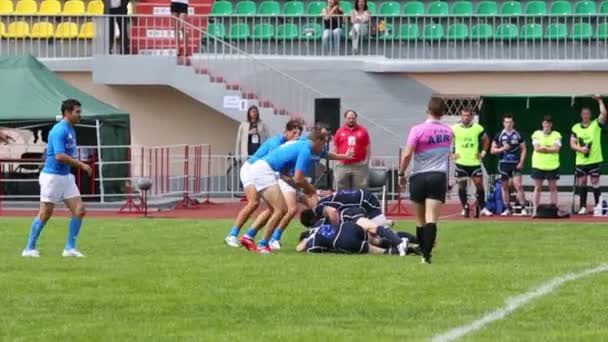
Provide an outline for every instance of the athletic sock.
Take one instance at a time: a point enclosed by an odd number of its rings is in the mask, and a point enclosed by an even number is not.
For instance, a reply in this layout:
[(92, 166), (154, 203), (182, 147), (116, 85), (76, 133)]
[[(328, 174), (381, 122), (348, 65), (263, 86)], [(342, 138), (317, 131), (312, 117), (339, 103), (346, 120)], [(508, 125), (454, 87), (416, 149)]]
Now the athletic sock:
[(69, 229), (67, 242), (65, 248), (67, 250), (76, 248), (76, 241), (81, 227), (82, 221), (82, 219), (74, 217), (72, 217), (69, 223)]
[(27, 250), (31, 250), (36, 248), (36, 244), (41, 232), (45, 225), (45, 222), (41, 221), (37, 216), (33, 221), (31, 225), (31, 229), (29, 237), (26, 248)]
[(389, 255), (399, 255), (399, 252), (397, 248), (390, 247), (386, 249), (385, 248), (384, 254)]
[(246, 233), (244, 234), (251, 239), (254, 239), (257, 233), (257, 230), (255, 228), (251, 227), (250, 227)]
[(424, 242), (422, 248), (423, 256), (428, 259), (431, 255), (432, 250), (436, 239), (437, 231), (437, 227), (435, 223), (427, 223), (422, 230), (423, 234), (423, 240)]
[(476, 198), (478, 203), (478, 205), (482, 210), (485, 206), (485, 191), (483, 187), (479, 187), (481, 188), (477, 188), (476, 194)]
[(418, 244), (418, 240), (417, 237), (412, 234), (405, 232), (400, 231), (396, 233), (400, 238), (407, 238), (409, 242)]
[(596, 188), (596, 186), (593, 186), (593, 193), (596, 207), (599, 203), (599, 202), (601, 194), (601, 190), (599, 186), (599, 184)]
[(468, 205), (467, 200), (467, 191), (466, 186), (463, 186), (459, 185), (458, 192), (459, 197), (462, 207), (464, 208)]
[(580, 208), (585, 208), (587, 204), (587, 194), (588, 190), (586, 186), (579, 186), (579, 194), (580, 204)]
[(390, 246), (392, 247), (396, 247), (402, 242), (401, 238), (390, 229), (385, 227), (379, 226), (378, 226), (376, 230), (378, 236), (385, 240), (387, 240)]
[(238, 236), (240, 232), (240, 228), (236, 226), (233, 226), (230, 233), (230, 236), (234, 236), (234, 237)]
[(420, 227), (416, 227), (416, 235), (417, 241), (422, 251), (423, 249), (424, 251), (424, 243), (423, 234), (424, 226)]
[(283, 231), (283, 229), (277, 227), (273, 232), (271, 239), (272, 242), (274, 240), (279, 241), (281, 239)]
[(264, 239), (263, 239), (258, 242), (258, 246), (259, 248), (268, 247), (268, 240)]

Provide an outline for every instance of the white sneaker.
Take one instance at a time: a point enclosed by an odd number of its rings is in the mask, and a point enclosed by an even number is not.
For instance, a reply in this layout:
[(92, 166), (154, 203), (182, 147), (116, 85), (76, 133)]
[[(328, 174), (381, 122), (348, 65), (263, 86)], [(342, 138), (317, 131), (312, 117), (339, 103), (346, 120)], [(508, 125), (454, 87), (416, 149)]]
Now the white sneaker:
[(281, 248), (281, 244), (279, 240), (271, 240), (269, 244), (269, 246), (273, 251), (276, 250), (280, 250)]
[(74, 257), (81, 258), (85, 257), (85, 255), (75, 249), (71, 249), (67, 250), (64, 249), (62, 255), (64, 257)]
[(578, 215), (585, 215), (589, 212), (587, 212), (587, 208), (586, 207), (582, 207), (578, 212)]
[(493, 214), (489, 209), (485, 208), (484, 208), (480, 211), (480, 215), (483, 216), (492, 216)]
[(31, 250), (24, 249), (22, 252), (21, 256), (24, 257), (28, 257), (39, 258), (40, 256), (40, 254), (38, 250), (36, 249), (29, 249)]
[(406, 238), (402, 238), (402, 243), (401, 243), (397, 246), (399, 253), (399, 254), (401, 257), (406, 256), (407, 249), (408, 245), (408, 239)]
[(226, 237), (224, 241), (225, 241), (226, 245), (237, 248), (241, 246), (241, 245), (238, 238), (235, 236), (230, 235)]
[(528, 213), (526, 209), (522, 209), (520, 213), (521, 216), (528, 216)]
[(509, 209), (505, 209), (501, 214), (501, 216), (507, 216), (511, 215), (511, 213)]

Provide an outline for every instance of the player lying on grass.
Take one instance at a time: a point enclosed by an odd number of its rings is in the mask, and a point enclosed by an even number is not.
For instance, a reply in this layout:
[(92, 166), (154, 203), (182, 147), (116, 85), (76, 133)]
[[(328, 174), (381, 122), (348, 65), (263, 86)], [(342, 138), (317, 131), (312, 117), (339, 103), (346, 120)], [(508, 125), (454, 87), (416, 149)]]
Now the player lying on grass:
[[(326, 135), (318, 129), (313, 129), (308, 136), (308, 140), (299, 141), (292, 144), (285, 144), (271, 152), (265, 157), (255, 162), (249, 170), (249, 178), (256, 190), (256, 199), (261, 197), (268, 205), (272, 212), (267, 224), (264, 237), (259, 243), (257, 251), (268, 254), (272, 252), (268, 244), (274, 229), (287, 213), (287, 204), (279, 186), (277, 174), (283, 174), (291, 169), (295, 169), (294, 178), (295, 186), (303, 192), (308, 197), (316, 196), (316, 190), (306, 178), (306, 174), (314, 162), (314, 158), (322, 152), (325, 144)], [(241, 243), (249, 250), (253, 250), (253, 240), (242, 239)]]
[[(331, 252), (349, 254), (384, 254), (405, 256), (408, 250), (408, 242), (407, 238), (401, 238), (390, 229), (376, 224), (366, 218), (361, 218), (354, 222), (346, 222), (338, 224), (323, 224), (320, 226), (302, 233), (299, 243), (296, 248), (296, 251), (301, 252), (316, 253)], [(380, 248), (370, 243), (368, 236), (377, 237), (388, 242), (387, 248)]]
[[(315, 208), (304, 210), (301, 215), (301, 221), (303, 225), (310, 227), (317, 221), (323, 218), (327, 219), (329, 223), (336, 224), (343, 221), (342, 216), (344, 215), (351, 216), (362, 211), (349, 212), (347, 209), (358, 208), (362, 209), (366, 218), (379, 225), (384, 226), (392, 226), (392, 221), (388, 220), (382, 212), (380, 203), (376, 196), (371, 192), (364, 190), (342, 190), (328, 195), (321, 198)], [(351, 222), (354, 219), (350, 218)]]
[[(361, 218), (365, 218), (369, 219), (376, 224), (382, 226), (386, 226), (373, 221), (370, 218), (367, 210), (361, 207), (348, 207), (339, 211), (332, 207), (328, 206), (323, 209), (323, 216), (319, 217), (314, 214), (314, 211), (304, 211), (301, 213), (300, 220), (305, 227), (311, 227), (315, 228), (325, 224), (338, 224), (346, 222), (355, 222)], [(401, 231), (394, 232), (401, 238), (407, 238), (409, 246), (418, 248), (418, 240), (416, 236), (407, 232)], [(389, 244), (384, 240), (376, 236), (369, 235), (368, 240), (371, 244), (383, 248), (388, 248)], [(387, 222), (392, 224), (393, 222), (387, 219)]]
[[(230, 233), (225, 239), (225, 243), (232, 247), (241, 247), (237, 237), (242, 227), (259, 206), (260, 200), (257, 191), (250, 178), (251, 173), (250, 170), (253, 164), (258, 160), (264, 157), (269, 153), (285, 143), (296, 139), (300, 136), (302, 129), (302, 123), (298, 120), (291, 120), (286, 124), (285, 131), (281, 134), (270, 138), (262, 144), (255, 154), (246, 161), (241, 168), (240, 173), (240, 177), (245, 193), (247, 200), (247, 204), (239, 212)], [(270, 213), (266, 213), (267, 217), (270, 217)]]

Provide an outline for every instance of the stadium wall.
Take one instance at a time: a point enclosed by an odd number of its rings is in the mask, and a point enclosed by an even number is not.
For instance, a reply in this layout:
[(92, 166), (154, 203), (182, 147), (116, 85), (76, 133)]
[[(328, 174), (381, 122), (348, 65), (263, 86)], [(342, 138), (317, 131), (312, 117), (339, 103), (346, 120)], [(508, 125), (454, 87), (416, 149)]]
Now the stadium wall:
[(435, 93), (446, 94), (478, 95), (497, 94), (552, 94), (569, 95), (603, 93), (607, 93), (608, 89), (606, 82), (608, 78), (608, 72), (602, 71), (594, 72), (465, 72), (443, 73), (402, 73), (407, 80), (414, 80), (432, 89)]
[(122, 109), (130, 113), (131, 129), (131, 140), (133, 145), (152, 145), (194, 144), (207, 143), (212, 145), (214, 154), (227, 154), (234, 151), (235, 137), (238, 126), (237, 122), (169, 86), (110, 86), (93, 83), (91, 72), (58, 72), (57, 74), (71, 84), (103, 101)]

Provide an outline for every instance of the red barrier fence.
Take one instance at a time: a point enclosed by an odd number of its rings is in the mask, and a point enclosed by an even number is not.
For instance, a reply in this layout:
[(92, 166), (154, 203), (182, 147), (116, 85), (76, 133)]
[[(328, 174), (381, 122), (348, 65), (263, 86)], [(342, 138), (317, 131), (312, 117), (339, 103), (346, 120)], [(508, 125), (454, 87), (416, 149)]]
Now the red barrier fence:
[[(101, 202), (114, 201), (125, 201), (119, 212), (126, 213), (140, 213), (144, 210), (140, 194), (135, 184), (138, 178), (148, 178), (153, 183), (148, 195), (151, 200), (167, 198), (180, 200), (179, 207), (195, 208), (202, 204), (196, 199), (205, 197), (204, 203), (210, 203), (209, 192), (211, 185), (211, 146), (206, 144), (192, 145), (144, 146), (84, 146), (79, 148), (76, 158), (89, 164), (93, 171), (91, 177), (85, 177), (81, 170), (74, 170), (76, 183), (85, 199), (93, 198)], [(4, 202), (10, 200), (24, 200), (35, 201), (39, 199), (38, 175), (44, 164), (44, 159), (40, 159), (42, 152), (33, 152), (39, 158), (14, 158), (4, 155), (0, 155), (0, 211)], [(126, 155), (123, 160), (108, 160), (110, 155)], [(122, 151), (120, 153), (107, 153), (108, 150)], [(29, 183), (29, 187), (23, 187), (20, 183)], [(108, 188), (122, 190), (108, 192)], [(33, 146), (24, 146), (31, 151)], [(37, 149), (45, 148), (38, 145)]]

